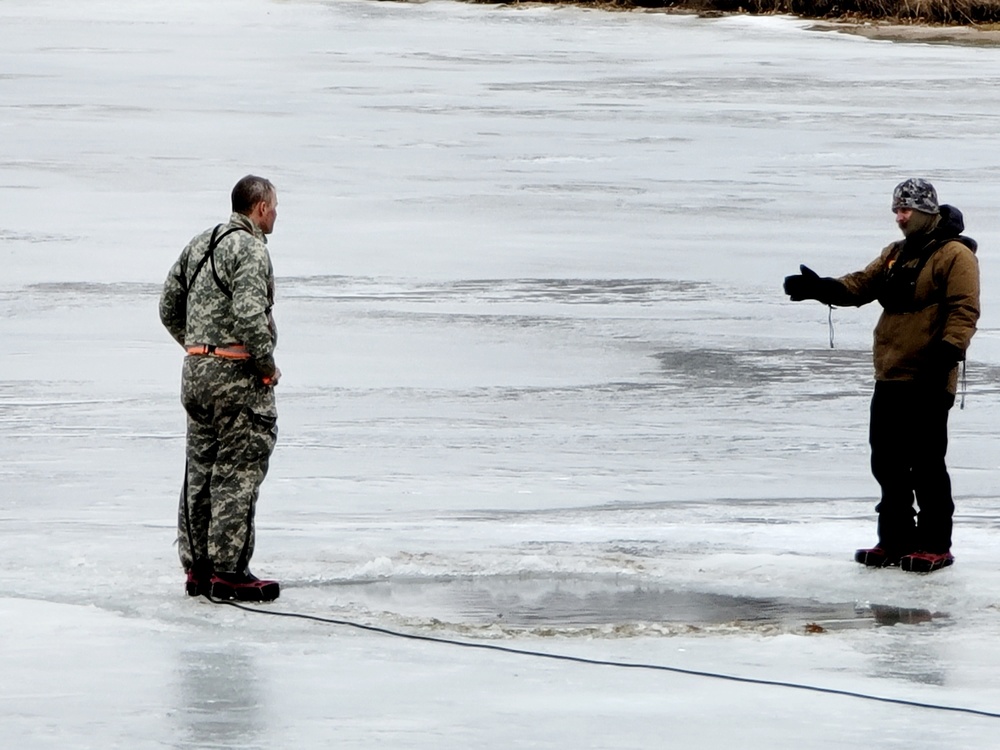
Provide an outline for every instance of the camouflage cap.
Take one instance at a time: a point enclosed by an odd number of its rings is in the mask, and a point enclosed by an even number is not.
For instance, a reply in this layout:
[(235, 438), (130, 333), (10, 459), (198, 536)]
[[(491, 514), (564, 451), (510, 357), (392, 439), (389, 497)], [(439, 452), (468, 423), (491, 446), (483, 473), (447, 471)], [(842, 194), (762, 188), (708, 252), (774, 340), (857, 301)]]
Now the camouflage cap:
[(897, 185), (893, 193), (892, 210), (903, 209), (911, 209), (930, 214), (939, 214), (939, 209), (937, 195), (935, 189), (931, 183), (925, 180), (917, 178), (911, 178)]

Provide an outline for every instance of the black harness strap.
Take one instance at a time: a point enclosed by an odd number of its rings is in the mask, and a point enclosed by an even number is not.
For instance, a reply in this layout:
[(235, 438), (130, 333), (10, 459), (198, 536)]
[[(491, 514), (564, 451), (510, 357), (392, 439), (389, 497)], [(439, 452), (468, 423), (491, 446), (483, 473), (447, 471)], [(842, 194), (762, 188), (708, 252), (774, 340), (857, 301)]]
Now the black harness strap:
[(214, 251), (225, 237), (237, 231), (250, 231), (242, 227), (232, 227), (219, 234), (219, 230), (224, 226), (220, 224), (213, 230), (208, 249), (206, 253), (202, 256), (189, 280), (185, 279), (184, 292), (189, 291), (195, 280), (207, 261), (211, 261), (211, 266), (213, 277), (218, 287), (228, 299), (232, 299), (232, 293), (219, 276), (216, 267), (214, 255)]

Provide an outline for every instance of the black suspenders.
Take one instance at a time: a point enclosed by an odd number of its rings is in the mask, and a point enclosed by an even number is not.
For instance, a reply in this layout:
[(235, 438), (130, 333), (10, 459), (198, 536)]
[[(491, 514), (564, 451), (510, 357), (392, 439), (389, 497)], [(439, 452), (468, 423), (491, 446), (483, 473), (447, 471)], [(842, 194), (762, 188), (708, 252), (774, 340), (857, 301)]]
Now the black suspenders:
[(214, 252), (216, 248), (226, 236), (238, 231), (250, 231), (242, 227), (232, 227), (220, 233), (219, 232), (223, 225), (220, 224), (213, 230), (208, 249), (198, 263), (190, 279), (186, 280), (185, 293), (190, 289), (199, 273), (205, 265), (206, 261), (210, 261), (213, 277), (218, 287), (228, 299), (232, 299), (232, 292), (223, 282), (217, 272), (214, 255)]

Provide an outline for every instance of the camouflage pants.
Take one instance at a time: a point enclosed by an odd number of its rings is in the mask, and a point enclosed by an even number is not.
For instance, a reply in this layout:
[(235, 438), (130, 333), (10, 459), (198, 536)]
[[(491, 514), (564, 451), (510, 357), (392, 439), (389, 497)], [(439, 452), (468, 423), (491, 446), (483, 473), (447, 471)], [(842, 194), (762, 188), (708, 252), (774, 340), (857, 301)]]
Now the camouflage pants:
[(178, 543), (181, 562), (187, 570), (197, 561), (210, 561), (215, 570), (237, 572), (246, 569), (253, 553), (255, 538), (254, 519), (259, 489), (265, 477), (277, 436), (274, 390), (263, 385), (246, 362), (207, 356), (187, 356), (184, 361), (182, 383), (182, 402), (187, 413), (186, 481), (179, 508)]

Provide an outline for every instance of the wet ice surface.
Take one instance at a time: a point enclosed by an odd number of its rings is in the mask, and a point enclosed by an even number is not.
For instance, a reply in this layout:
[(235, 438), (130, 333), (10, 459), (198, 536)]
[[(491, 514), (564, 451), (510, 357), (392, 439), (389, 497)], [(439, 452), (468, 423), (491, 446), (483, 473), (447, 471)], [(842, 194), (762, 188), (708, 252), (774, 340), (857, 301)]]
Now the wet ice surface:
[[(256, 571), (281, 578), (284, 594), (268, 611), (332, 617), (408, 633), (844, 689), (923, 702), (997, 710), (996, 429), (1000, 361), (994, 317), (998, 94), (996, 50), (894, 45), (808, 32), (791, 19), (702, 19), (545, 8), (513, 10), (445, 3), (74, 3), (7, 1), (0, 5), (0, 129), (6, 149), (0, 168), (0, 321), (5, 355), (0, 381), (0, 675), (5, 740), (18, 747), (650, 747), (660, 745), (775, 747), (989, 747), (996, 720), (651, 672), (591, 668), (407, 641), (314, 622), (260, 616), (184, 598), (171, 539), (184, 450), (178, 392), (180, 353), (156, 322), (158, 285), (188, 238), (227, 215), (227, 186), (252, 169), (279, 184), (279, 220), (271, 245), (278, 281), (281, 438), (260, 503)], [(984, 318), (971, 355), (967, 409), (953, 412), (950, 462), (958, 500), (955, 567), (926, 577), (856, 568), (852, 549), (874, 542), (874, 492), (865, 447), (873, 310), (835, 310), (831, 350), (826, 309), (784, 302), (779, 279), (805, 261), (825, 275), (858, 268), (894, 235), (886, 198), (897, 180), (915, 173), (932, 178), (983, 246)]]

